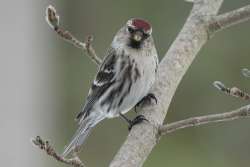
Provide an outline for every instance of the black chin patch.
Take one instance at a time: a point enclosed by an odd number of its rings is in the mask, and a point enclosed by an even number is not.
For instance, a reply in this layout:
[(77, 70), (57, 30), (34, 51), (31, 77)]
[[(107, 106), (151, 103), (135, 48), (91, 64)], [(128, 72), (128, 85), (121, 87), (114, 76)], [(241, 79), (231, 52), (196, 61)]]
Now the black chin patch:
[(140, 49), (142, 45), (142, 41), (135, 41), (134, 39), (130, 39), (128, 45), (130, 47), (136, 49)]

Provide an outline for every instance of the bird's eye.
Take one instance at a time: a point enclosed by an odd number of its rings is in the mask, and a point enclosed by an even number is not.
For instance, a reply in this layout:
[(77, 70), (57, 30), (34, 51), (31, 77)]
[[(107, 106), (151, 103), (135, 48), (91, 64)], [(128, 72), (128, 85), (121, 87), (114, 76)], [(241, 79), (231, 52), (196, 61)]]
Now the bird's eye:
[(143, 32), (143, 36), (146, 38), (148, 38), (150, 35), (147, 33)]
[(135, 30), (131, 27), (127, 27), (128, 32), (133, 33)]

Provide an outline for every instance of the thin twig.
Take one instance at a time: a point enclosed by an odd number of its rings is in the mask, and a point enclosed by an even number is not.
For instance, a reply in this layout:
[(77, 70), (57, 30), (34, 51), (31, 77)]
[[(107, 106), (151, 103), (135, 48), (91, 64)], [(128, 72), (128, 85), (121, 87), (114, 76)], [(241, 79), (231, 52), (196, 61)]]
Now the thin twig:
[(92, 36), (88, 36), (86, 41), (85, 42), (81, 42), (68, 31), (59, 26), (59, 16), (56, 12), (56, 9), (52, 6), (51, 5), (46, 8), (46, 20), (50, 27), (63, 39), (86, 52), (90, 59), (98, 65), (100, 65), (102, 61), (97, 55), (91, 44), (92, 40), (93, 42), (93, 38)]
[(68, 159), (65, 158), (57, 154), (54, 148), (50, 145), (48, 141), (44, 141), (40, 136), (37, 136), (37, 137), (31, 140), (34, 145), (42, 150), (44, 150), (47, 154), (48, 155), (52, 157), (58, 161), (68, 165), (70, 165), (74, 167), (85, 167), (85, 166), (81, 160), (80, 160), (76, 154), (75, 153), (74, 158)]
[(215, 15), (209, 24), (209, 31), (210, 35), (215, 33), (216, 32), (229, 27), (246, 21), (250, 19), (250, 5), (248, 5), (243, 7), (226, 13), (216, 16)]
[(236, 110), (219, 114), (213, 114), (204, 116), (194, 117), (187, 119), (171, 123), (164, 125), (159, 128), (159, 134), (161, 135), (165, 135), (176, 131), (182, 129), (190, 127), (195, 127), (206, 124), (213, 123), (223, 122), (230, 121), (242, 118), (246, 118), (250, 117), (250, 105), (246, 105), (246, 106), (240, 108)]
[(225, 86), (222, 82), (218, 81), (216, 81), (213, 83), (214, 87), (215, 87), (219, 90), (223, 92), (228, 95), (235, 97), (240, 98), (244, 100), (250, 100), (250, 95), (244, 91), (243, 91), (240, 89), (236, 87), (229, 88)]

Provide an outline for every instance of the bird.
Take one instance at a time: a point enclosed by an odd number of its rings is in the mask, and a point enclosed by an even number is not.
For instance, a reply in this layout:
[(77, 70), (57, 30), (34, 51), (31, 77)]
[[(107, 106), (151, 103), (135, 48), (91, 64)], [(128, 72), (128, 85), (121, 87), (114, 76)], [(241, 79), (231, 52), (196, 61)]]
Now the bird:
[(140, 104), (144, 101), (154, 99), (157, 104), (157, 99), (154, 94), (150, 92), (155, 80), (158, 64), (158, 56), (152, 36), (152, 28), (150, 23), (144, 19), (138, 18), (133, 18), (128, 20), (124, 26), (116, 33), (104, 58), (93, 81), (84, 105), (80, 113), (76, 116), (79, 126), (71, 141), (63, 151), (62, 156), (65, 157), (74, 152), (79, 151), (80, 146), (82, 145), (95, 125), (107, 118), (112, 118), (119, 117), (125, 120), (129, 125), (129, 130), (134, 125), (146, 120), (143, 115), (139, 115), (132, 120), (128, 119), (124, 114)]

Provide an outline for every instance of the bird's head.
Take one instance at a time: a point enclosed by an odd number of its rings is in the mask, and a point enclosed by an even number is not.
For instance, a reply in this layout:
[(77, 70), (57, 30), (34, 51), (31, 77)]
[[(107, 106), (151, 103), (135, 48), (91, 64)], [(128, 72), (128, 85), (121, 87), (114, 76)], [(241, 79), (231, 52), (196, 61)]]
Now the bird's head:
[(113, 44), (118, 46), (123, 45), (125, 45), (131, 48), (136, 49), (140, 49), (147, 45), (146, 43), (152, 43), (152, 38), (151, 36), (152, 32), (152, 28), (150, 24), (145, 20), (137, 18), (133, 18), (129, 20), (128, 20), (125, 26), (121, 28), (121, 29), (116, 35), (114, 39)]
[(152, 32), (152, 28), (150, 24), (145, 20), (136, 18), (134, 18), (129, 20), (128, 19), (126, 26), (126, 30), (128, 34), (129, 38), (128, 43), (129, 46), (133, 48), (140, 48), (144, 41), (150, 37)]

